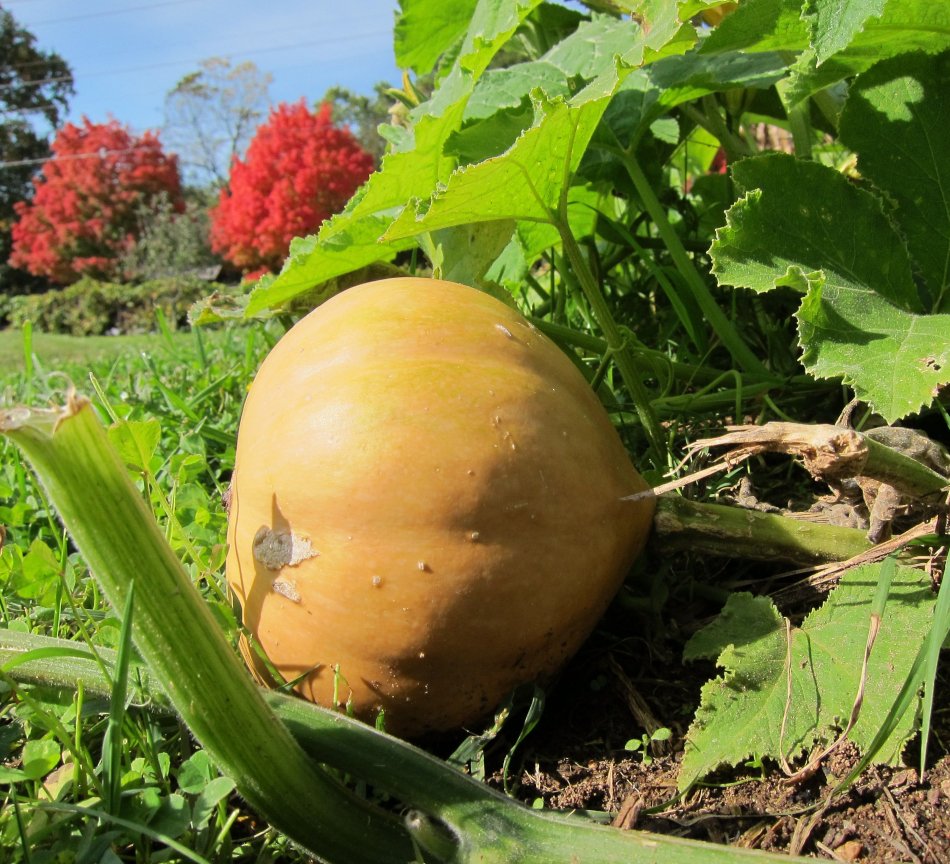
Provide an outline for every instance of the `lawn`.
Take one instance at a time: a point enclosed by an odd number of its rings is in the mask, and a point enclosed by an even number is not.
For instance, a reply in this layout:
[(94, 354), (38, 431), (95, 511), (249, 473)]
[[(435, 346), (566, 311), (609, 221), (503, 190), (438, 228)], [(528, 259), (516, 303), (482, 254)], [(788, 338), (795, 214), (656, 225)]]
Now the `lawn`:
[[(194, 338), (190, 333), (180, 332), (169, 334), (146, 334), (115, 336), (97, 336), (77, 337), (60, 334), (35, 333), (31, 334), (34, 363), (38, 368), (49, 371), (65, 366), (73, 366), (104, 362), (133, 353), (150, 352), (167, 349), (171, 345), (179, 345)], [(0, 331), (0, 378), (25, 371), (25, 335), (21, 330), (8, 329)]]

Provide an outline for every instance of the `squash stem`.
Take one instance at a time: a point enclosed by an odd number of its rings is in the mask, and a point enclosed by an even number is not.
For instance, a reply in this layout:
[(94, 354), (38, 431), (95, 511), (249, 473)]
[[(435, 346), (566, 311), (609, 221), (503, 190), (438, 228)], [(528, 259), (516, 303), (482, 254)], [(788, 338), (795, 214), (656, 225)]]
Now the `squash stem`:
[(664, 549), (682, 548), (705, 554), (752, 560), (781, 560), (804, 566), (845, 560), (868, 550), (872, 545), (862, 530), (726, 505), (694, 502), (672, 494), (658, 495), (654, 521), (653, 541), (662, 545)]
[[(405, 825), (420, 847), (444, 864), (567, 864), (584, 860), (600, 864), (629, 864), (640, 860), (663, 864), (731, 864), (748, 860), (752, 864), (790, 864), (801, 859), (639, 831), (622, 831), (570, 814), (530, 810), (423, 751), (342, 714), (323, 709), (295, 697), (272, 691), (260, 691), (261, 696), (311, 757), (390, 793), (410, 808)], [(71, 649), (76, 644), (34, 635), (0, 630), (0, 667), (21, 681), (61, 685), (80, 680), (86, 694), (109, 694), (110, 680), (105, 671), (91, 658)], [(158, 678), (147, 674), (139, 679), (147, 705), (166, 711), (170, 699)], [(115, 652), (100, 649), (106, 667), (116, 663)], [(389, 860), (395, 862), (414, 860), (395, 850)], [(329, 858), (335, 864), (349, 864), (355, 857)], [(56, 661), (49, 656), (59, 650), (64, 652)], [(367, 841), (374, 826), (367, 824)]]

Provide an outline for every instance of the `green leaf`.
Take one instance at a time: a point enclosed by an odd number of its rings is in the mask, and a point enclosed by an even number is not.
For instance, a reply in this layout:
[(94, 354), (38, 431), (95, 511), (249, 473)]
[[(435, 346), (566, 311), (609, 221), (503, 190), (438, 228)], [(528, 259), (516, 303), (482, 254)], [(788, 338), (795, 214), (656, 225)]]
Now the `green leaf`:
[(432, 239), (438, 252), (438, 261), (438, 277), (444, 279), (479, 288), (506, 300), (504, 293), (496, 290), (486, 278), (486, 273), (508, 244), (515, 230), (515, 223), (509, 219), (495, 222), (484, 222), (461, 225), (434, 232)]
[(524, 20), (543, 0), (479, 0), (473, 15), (460, 51), (458, 63), (462, 69), (472, 74), (476, 81), (486, 69), (496, 54), (514, 34)]
[(585, 80), (589, 80), (601, 74), (613, 64), (613, 58), (627, 53), (631, 46), (642, 38), (640, 25), (630, 19), (620, 19), (605, 15), (594, 15), (589, 21), (583, 22), (572, 35), (560, 41), (543, 56), (543, 61), (561, 71), (566, 78), (577, 76)]
[(737, 185), (746, 193), (727, 213), (727, 225), (718, 231), (712, 247), (713, 271), (720, 283), (762, 291), (789, 285), (806, 294), (797, 317), (805, 367), (819, 377), (840, 377), (890, 422), (915, 411), (932, 400), (936, 389), (950, 380), (950, 315), (926, 315), (911, 274), (911, 264), (904, 242), (883, 211), (881, 201), (829, 168), (779, 153), (737, 162), (733, 172)]
[(580, 159), (609, 99), (609, 94), (592, 100), (568, 103), (560, 99), (552, 101), (542, 98), (537, 102), (535, 123), (502, 155), (458, 170), (451, 177), (443, 190), (434, 195), (427, 207), (419, 207), (414, 213), (406, 209), (387, 231), (386, 239), (406, 238), (422, 232), (473, 222), (515, 219), (551, 222), (551, 214)]
[(177, 779), (179, 787), (183, 792), (191, 794), (200, 794), (214, 776), (216, 772), (210, 757), (205, 750), (197, 750), (186, 760), (181, 765), (177, 773)]
[(56, 768), (59, 763), (62, 755), (60, 746), (53, 739), (30, 740), (25, 743), (21, 754), (22, 770), (26, 778), (32, 780), (40, 780)]
[(847, 47), (864, 28), (865, 23), (872, 17), (880, 17), (889, 0), (811, 0), (807, 4), (806, 15), (813, 16), (812, 33), (812, 43), (818, 64)]
[[(946, 5), (925, 0), (811, 0), (809, 8), (813, 14), (803, 16), (801, 0), (743, 0), (735, 11), (720, 23), (702, 45), (702, 53), (782, 51), (797, 53), (808, 52), (805, 67), (799, 75), (819, 77), (822, 87), (865, 70), (879, 60), (916, 50), (938, 52), (950, 45), (950, 12)], [(818, 86), (796, 82), (795, 87), (803, 92), (814, 91)], [(836, 61), (834, 66), (824, 69), (830, 59)]]
[(878, 199), (849, 182), (844, 176), (828, 167), (783, 154), (770, 154), (738, 162), (733, 169), (734, 181), (745, 194), (729, 211), (727, 225), (718, 231), (712, 249), (715, 260), (714, 270), (721, 283), (767, 291), (793, 266), (805, 272), (823, 271), (825, 284), (857, 290), (871, 286), (891, 303), (909, 311), (923, 311), (912, 277), (909, 259), (901, 239), (884, 214)]
[(191, 819), (192, 824), (195, 829), (200, 829), (205, 826), (220, 801), (230, 794), (235, 788), (234, 781), (227, 777), (219, 776), (209, 781), (200, 792), (194, 804)]
[[(56, 554), (42, 539), (37, 538), (32, 541), (26, 554), (21, 557), (19, 571), (13, 569), (12, 589), (19, 598), (33, 600), (40, 606), (53, 606), (60, 581), (61, 564)], [(21, 555), (18, 548), (14, 547), (14, 560)]]
[(174, 839), (180, 837), (187, 829), (191, 820), (190, 808), (183, 797), (175, 792), (163, 797), (159, 807), (148, 823), (148, 827), (157, 834)]
[(950, 95), (945, 84), (950, 78), (950, 52), (934, 57), (922, 54), (907, 55), (880, 63), (856, 79), (840, 120), (841, 140), (857, 153), (860, 173), (875, 184), (895, 206), (895, 215), (916, 265), (929, 290), (933, 311), (950, 312), (950, 147), (946, 135), (947, 119), (950, 115)]
[(897, 308), (870, 290), (851, 291), (845, 287), (812, 285), (798, 313), (800, 340), (805, 349), (802, 360), (808, 370), (820, 378), (840, 377), (854, 388), (856, 395), (880, 412), (888, 422), (894, 422), (930, 404), (940, 389), (950, 381), (950, 314), (916, 315)]
[[(756, 598), (746, 593), (733, 595), (718, 619), (695, 635), (686, 646), (685, 659), (716, 656), (724, 674), (703, 686), (701, 703), (689, 731), (677, 786), (683, 790), (723, 765), (737, 766), (749, 759), (796, 759), (816, 745), (830, 743), (847, 724), (858, 691), (875, 590), (881, 565), (868, 565), (849, 570), (823, 606), (809, 615), (799, 628), (791, 627), (789, 642), (783, 618), (767, 598)], [(906, 635), (927, 631), (934, 603), (928, 577), (916, 568), (897, 567), (882, 622), (869, 659), (863, 703), (858, 718), (848, 737), (861, 750), (867, 749), (882, 724), (914, 663), (919, 643)], [(913, 710), (906, 714), (876, 757), (877, 762), (894, 762), (914, 728)]]
[(782, 51), (800, 51), (807, 47), (809, 39), (809, 29), (801, 14), (801, 0), (743, 0), (734, 11), (722, 21), (704, 42), (701, 49), (703, 53)]
[[(445, 181), (456, 165), (455, 157), (444, 150), (449, 136), (460, 127), (465, 108), (475, 84), (495, 54), (540, 0), (480, 0), (455, 65), (441, 81), (431, 99), (412, 111), (413, 129), (403, 140), (402, 149), (387, 153), (379, 169), (356, 194), (342, 213), (325, 222), (317, 235), (293, 241), (289, 256), (277, 278), (262, 283), (251, 295), (244, 314), (249, 318), (282, 304), (330, 280), (378, 262), (390, 262), (398, 252), (415, 246), (413, 240), (379, 242), (384, 231), (410, 200), (428, 198), (439, 184)], [(312, 298), (317, 302), (335, 291), (332, 287)]]
[[(867, 17), (859, 31), (854, 33), (850, 43), (829, 56), (818, 53), (817, 48), (809, 47), (803, 51), (796, 64), (785, 97), (789, 105), (795, 105), (807, 97), (847, 78), (865, 71), (879, 61), (917, 51), (936, 53), (950, 48), (950, 12), (945, 4), (935, 4), (926, 0), (891, 0), (884, 5), (880, 17)], [(877, 0), (869, 0), (873, 7), (877, 8)], [(835, 0), (823, 0), (834, 5)]]
[(644, 61), (649, 62), (672, 53), (680, 53), (687, 50), (695, 44), (697, 37), (696, 28), (688, 21), (699, 9), (700, 4), (685, 2), (681, 0), (636, 0), (631, 11), (633, 15), (642, 20), (646, 32)]
[(396, 62), (399, 67), (412, 69), (419, 75), (425, 75), (433, 69), (440, 57), (452, 48), (463, 36), (477, 4), (477, 0), (458, 0), (449, 4), (442, 0), (400, 0), (400, 11), (397, 17), (394, 30), (394, 46)]
[(111, 442), (128, 468), (137, 473), (147, 473), (151, 470), (150, 463), (157, 450), (161, 437), (161, 426), (157, 419), (152, 418), (145, 420), (122, 420), (110, 427), (107, 431)]
[[(847, 49), (835, 55), (854, 63), (857, 70), (864, 70), (877, 61), (913, 51), (922, 50), (932, 53), (944, 50), (950, 43), (950, 8), (944, 3), (935, 3), (930, 0), (888, 0), (879, 16), (867, 18), (862, 29), (856, 33)], [(865, 0), (877, 7), (879, 0)], [(821, 0), (826, 4), (833, 0)]]
[(254, 317), (269, 309), (281, 306), (318, 286), (324, 287), (313, 299), (314, 306), (336, 292), (336, 285), (328, 284), (334, 279), (372, 265), (392, 261), (398, 252), (411, 247), (411, 242), (381, 244), (378, 239), (392, 220), (392, 215), (372, 215), (357, 219), (352, 218), (345, 212), (324, 223), (319, 234), (293, 240), (290, 249), (290, 255), (277, 277), (264, 280), (252, 291), (242, 314), (246, 317)]
[(451, 137), (450, 148), (464, 162), (480, 161), (497, 155), (512, 145), (520, 133), (531, 125), (534, 117), (530, 93), (537, 91), (550, 99), (560, 96), (568, 98), (584, 84), (599, 76), (612, 74), (616, 57), (626, 55), (629, 63), (639, 63), (642, 55), (643, 36), (640, 26), (631, 20), (595, 15), (592, 20), (581, 23), (575, 31), (557, 43), (539, 60), (518, 64), (505, 68), (488, 70), (478, 82), (465, 110), (463, 128)]

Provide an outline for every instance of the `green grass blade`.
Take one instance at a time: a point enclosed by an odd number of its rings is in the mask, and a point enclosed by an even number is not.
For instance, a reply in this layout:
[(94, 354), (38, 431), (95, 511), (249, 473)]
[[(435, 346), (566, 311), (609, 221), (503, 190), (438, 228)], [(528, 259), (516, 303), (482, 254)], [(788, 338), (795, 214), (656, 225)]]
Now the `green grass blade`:
[(22, 342), (24, 366), (25, 378), (25, 393), (27, 399), (32, 399), (33, 381), (35, 370), (34, 364), (33, 333), (32, 322), (26, 320), (22, 327)]
[(350, 793), (310, 761), (286, 729), (277, 721), (162, 535), (149, 509), (132, 483), (87, 400), (72, 396), (64, 410), (13, 409), (0, 414), (0, 429), (24, 451), (78, 547), (114, 608), (124, 608), (134, 574), (137, 616), (134, 641), (141, 655), (160, 679), (181, 716), (224, 773), (233, 778), (241, 795), (271, 824), (327, 861), (354, 864), (411, 859), (411, 844), (399, 823)]
[(931, 728), (934, 696), (938, 663), (941, 651), (950, 632), (950, 561), (944, 569), (934, 611), (933, 623), (921, 649), (922, 655), (922, 676), (924, 684), (921, 725), (920, 777), (925, 776), (926, 758)]
[(144, 835), (163, 844), (183, 858), (196, 864), (211, 864), (208, 860), (183, 844), (166, 835), (140, 823), (120, 817), (109, 811), (99, 810), (93, 807), (60, 803), (48, 803), (42, 802), (35, 808), (40, 811), (70, 814), (95, 818), (101, 822), (118, 826), (136, 834)]
[(769, 375), (768, 370), (747, 344), (720, 307), (689, 257), (678, 236), (668, 220), (664, 209), (633, 153), (621, 150), (619, 154), (640, 198), (666, 246), (678, 271), (689, 287), (696, 302), (702, 310), (712, 328), (737, 365), (745, 372)]
[(107, 811), (112, 814), (117, 814), (120, 808), (121, 784), (123, 769), (123, 727), (125, 723), (127, 702), (129, 669), (132, 650), (132, 616), (134, 605), (134, 581), (129, 588), (122, 614), (119, 644), (111, 693), (109, 714), (103, 743), (102, 760), (104, 803)]

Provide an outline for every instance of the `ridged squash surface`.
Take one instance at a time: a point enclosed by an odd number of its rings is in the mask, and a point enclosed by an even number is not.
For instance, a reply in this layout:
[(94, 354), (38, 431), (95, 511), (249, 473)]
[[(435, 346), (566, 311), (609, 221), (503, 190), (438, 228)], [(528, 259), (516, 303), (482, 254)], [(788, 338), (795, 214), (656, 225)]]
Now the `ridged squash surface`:
[(438, 280), (405, 277), (348, 288), (295, 324), (266, 358), (250, 389), (241, 419), (229, 508), (227, 579), (243, 610), (244, 624), (286, 680), (298, 679), (297, 692), (323, 705), (345, 704), (369, 722), (383, 709), (387, 730), (409, 737), (479, 722), (518, 684), (548, 676), (579, 648), (605, 610), (645, 542), (652, 521), (653, 499), (620, 500), (645, 488), (601, 404), (569, 357), (517, 312), (484, 292)]

